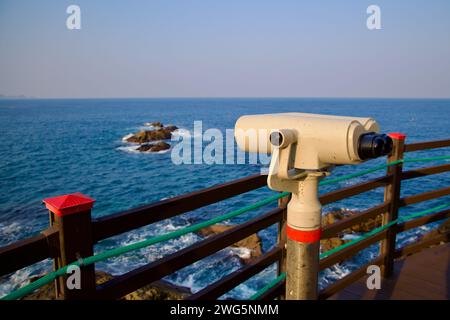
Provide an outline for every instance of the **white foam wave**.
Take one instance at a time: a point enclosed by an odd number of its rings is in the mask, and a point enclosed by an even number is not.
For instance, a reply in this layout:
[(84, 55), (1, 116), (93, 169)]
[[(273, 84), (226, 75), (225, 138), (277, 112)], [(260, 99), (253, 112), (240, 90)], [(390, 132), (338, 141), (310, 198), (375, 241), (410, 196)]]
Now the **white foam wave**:
[(337, 210), (339, 210), (343, 212), (357, 212), (362, 211), (361, 208), (351, 207), (334, 207), (333, 204), (328, 205), (324, 206), (324, 210), (322, 211), (322, 215), (325, 215), (331, 212), (333, 212)]
[(350, 270), (348, 267), (343, 265), (344, 264), (338, 264), (340, 265), (331, 266), (333, 267), (324, 270), (319, 280), (319, 284), (320, 288), (323, 288), (340, 279), (346, 275), (349, 274)]
[(188, 274), (186, 278), (182, 281), (174, 284), (179, 285), (185, 287), (190, 288), (191, 292), (195, 293), (196, 292), (202, 289), (198, 284), (197, 280), (196, 282), (195, 274), (191, 274)]
[(0, 223), (0, 246), (5, 245), (11, 242), (19, 240), (23, 235), (25, 233), (31, 231), (31, 227), (25, 226), (21, 223), (17, 222), (13, 222), (9, 224), (3, 223), (4, 222)]
[(42, 275), (48, 273), (51, 269), (51, 262), (49, 258), (45, 260), (28, 267), (18, 270), (10, 275), (0, 278), (0, 297), (1, 297), (30, 283), (30, 278), (36, 276)]
[[(148, 151), (142, 152), (138, 150), (138, 149), (140, 145), (138, 144), (126, 144), (128, 145), (117, 147), (116, 150), (117, 150), (129, 153), (138, 154), (164, 154), (170, 152), (171, 148), (168, 149), (155, 152)], [(157, 141), (154, 142), (157, 143)]]
[(358, 234), (344, 234), (344, 237), (343, 235), (342, 240), (353, 240), (358, 238), (362, 235)]
[(12, 222), (14, 223), (8, 224), (8, 225), (4, 223), (0, 223), (0, 234), (2, 237), (6, 237), (19, 232), (20, 233), (21, 232), (23, 228), (21, 224), (17, 222)]
[(251, 249), (243, 247), (233, 247), (235, 248), (231, 248), (231, 253), (236, 255), (240, 258), (243, 259), (247, 259), (251, 258)]
[(160, 127), (148, 126), (144, 126), (146, 125), (137, 127), (138, 131), (149, 131), (161, 129)]
[(131, 138), (134, 134), (132, 133), (128, 133), (130, 134), (125, 135), (122, 139), (123, 142), (127, 142), (127, 139)]
[(127, 146), (123, 146), (116, 148), (118, 150), (129, 153), (142, 153), (136, 149), (140, 146), (136, 145), (129, 145)]

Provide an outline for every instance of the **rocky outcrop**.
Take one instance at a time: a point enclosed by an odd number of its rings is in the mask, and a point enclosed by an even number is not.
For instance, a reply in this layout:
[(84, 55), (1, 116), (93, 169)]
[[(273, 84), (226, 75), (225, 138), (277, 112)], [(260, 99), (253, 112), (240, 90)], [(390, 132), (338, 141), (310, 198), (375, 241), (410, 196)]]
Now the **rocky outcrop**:
[(170, 144), (161, 141), (153, 144), (143, 144), (139, 146), (136, 150), (140, 151), (141, 152), (157, 152), (170, 149)]
[[(231, 246), (233, 247), (240, 248), (244, 248), (249, 250), (249, 256), (240, 256), (241, 261), (245, 264), (252, 262), (256, 258), (262, 255), (262, 245), (261, 238), (257, 234), (253, 234), (246, 238), (241, 240)], [(216, 224), (199, 230), (197, 233), (202, 236), (206, 237), (220, 233), (229, 230), (235, 226), (229, 225), (220, 225)]]
[[(150, 122), (144, 124), (156, 128), (151, 130), (143, 130), (133, 134), (128, 135), (122, 140), (129, 143), (136, 143), (141, 145), (135, 150), (143, 152), (156, 152), (169, 149), (170, 145), (167, 143), (160, 140), (170, 140), (174, 131), (178, 130), (178, 126), (172, 125), (165, 126), (160, 122)], [(156, 143), (151, 143), (151, 142), (159, 141)]]
[(172, 132), (179, 129), (177, 126), (173, 125), (168, 125), (164, 127), (165, 129), (171, 132)]
[[(343, 230), (342, 234), (336, 237), (321, 240), (321, 252), (325, 252), (344, 244), (350, 240), (343, 240), (343, 235), (353, 233), (364, 233), (368, 232), (377, 227), (381, 225), (382, 221), (382, 216), (380, 215), (374, 218), (369, 219), (353, 226), (347, 229)], [(336, 210), (329, 212), (322, 216), (322, 227), (338, 222), (351, 216), (359, 212), (340, 209), (342, 210)]]
[[(164, 280), (160, 280), (141, 288), (123, 297), (121, 300), (181, 300), (190, 295), (192, 295), (190, 289), (185, 287), (174, 285)], [(44, 286), (23, 298), (25, 300), (55, 300), (55, 292), (54, 283), (51, 283)], [(101, 271), (96, 271), (96, 280), (97, 286), (114, 278), (111, 274)], [(41, 277), (36, 277), (31, 280), (33, 282)]]
[(170, 139), (172, 135), (172, 131), (170, 131), (164, 128), (160, 128), (162, 129), (141, 131), (134, 134), (125, 140), (128, 142), (141, 144), (155, 141), (164, 140)]
[[(358, 211), (353, 211), (342, 209), (338, 210), (334, 210), (329, 212), (322, 216), (322, 226), (324, 226), (335, 223), (359, 213)], [(345, 233), (354, 232), (359, 233), (368, 232), (375, 228), (380, 226), (382, 222), (382, 216), (378, 215), (377, 217), (364, 221), (349, 228), (342, 231)]]
[(333, 238), (322, 239), (320, 242), (320, 252), (323, 253), (333, 249), (342, 245), (348, 242), (348, 240), (343, 240), (342, 238), (338, 237), (331, 237)]
[(438, 226), (438, 228), (432, 230), (424, 234), (420, 239), (421, 240), (426, 240), (431, 239), (437, 236), (444, 235), (448, 235), (447, 240), (449, 239), (450, 235), (450, 218), (449, 218), (445, 220)]

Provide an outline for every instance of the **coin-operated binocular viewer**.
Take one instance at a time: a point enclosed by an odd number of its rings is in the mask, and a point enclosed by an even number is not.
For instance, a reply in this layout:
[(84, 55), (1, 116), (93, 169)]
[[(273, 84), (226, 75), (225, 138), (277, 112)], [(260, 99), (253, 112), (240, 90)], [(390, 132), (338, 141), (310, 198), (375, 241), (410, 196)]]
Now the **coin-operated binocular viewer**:
[(329, 174), (335, 165), (354, 164), (389, 154), (392, 149), (392, 139), (386, 135), (379, 133), (379, 126), (373, 119), (300, 113), (270, 114), (242, 116), (235, 124), (235, 138), (239, 147), (246, 152), (268, 153), (272, 154), (268, 177), (268, 187), (274, 190), (290, 192), (292, 195), (287, 207), (287, 260), (286, 299), (317, 299), (321, 221), (321, 206), (318, 196), (318, 186), (320, 179)]

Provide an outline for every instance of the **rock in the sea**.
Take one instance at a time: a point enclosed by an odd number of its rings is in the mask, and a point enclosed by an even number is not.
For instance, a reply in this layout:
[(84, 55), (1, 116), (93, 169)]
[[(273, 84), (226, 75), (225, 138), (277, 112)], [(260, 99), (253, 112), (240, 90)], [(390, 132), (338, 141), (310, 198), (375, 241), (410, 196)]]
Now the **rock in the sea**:
[(148, 122), (143, 125), (151, 126), (155, 129), (151, 130), (143, 130), (139, 132), (125, 136), (122, 140), (128, 142), (133, 143), (137, 143), (142, 144), (155, 141), (172, 139), (172, 132), (178, 130), (178, 127), (174, 125), (169, 125), (165, 127), (161, 122)]
[(169, 144), (162, 141), (152, 144), (144, 144), (135, 149), (141, 152), (157, 152), (170, 149), (170, 145)]
[[(262, 245), (261, 238), (257, 234), (253, 234), (248, 237), (243, 239), (232, 245), (232, 247), (243, 248), (247, 248), (250, 252), (249, 257), (240, 257), (241, 261), (246, 264), (250, 263), (252, 261), (262, 255)], [(229, 225), (220, 225), (216, 224), (199, 230), (198, 233), (202, 236), (206, 237), (220, 233), (229, 230), (235, 226)]]
[(163, 128), (171, 132), (175, 131), (179, 129), (177, 126), (173, 125), (168, 125), (165, 127)]
[[(191, 293), (191, 289), (184, 287), (175, 285), (163, 280), (159, 280), (143, 287), (121, 298), (121, 300), (181, 300), (192, 294)], [(25, 300), (55, 300), (55, 291), (54, 284), (53, 282), (44, 286), (23, 298)], [(101, 271), (96, 271), (96, 284), (99, 285), (108, 281), (114, 278), (111, 274)], [(32, 282), (40, 278), (41, 277), (34, 277)]]
[(348, 242), (348, 240), (344, 240), (338, 237), (331, 237), (333, 238), (322, 239), (320, 242), (320, 251), (323, 253), (333, 249), (342, 245)]
[(140, 144), (154, 141), (170, 139), (172, 135), (171, 131), (164, 128), (160, 128), (162, 129), (155, 130), (151, 130), (141, 131), (137, 133), (134, 134), (126, 139), (127, 142), (136, 143), (140, 143)]

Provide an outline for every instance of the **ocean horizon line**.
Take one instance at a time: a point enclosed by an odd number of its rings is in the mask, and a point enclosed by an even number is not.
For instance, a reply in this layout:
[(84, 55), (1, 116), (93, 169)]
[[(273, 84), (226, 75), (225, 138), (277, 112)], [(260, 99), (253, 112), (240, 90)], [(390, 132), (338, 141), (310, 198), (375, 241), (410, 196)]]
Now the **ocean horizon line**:
[(450, 97), (318, 97), (310, 96), (312, 97), (278, 96), (266, 96), (262, 97), (250, 96), (238, 97), (240, 96), (230, 97), (200, 97), (202, 96), (175, 97), (164, 96), (158, 97), (50, 97), (4, 96), (0, 96), (0, 100), (238, 100), (236, 99), (245, 100), (425, 100), (429, 101), (438, 100), (450, 100)]

